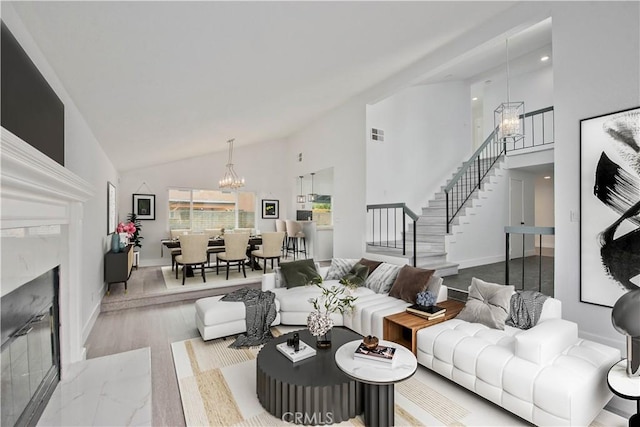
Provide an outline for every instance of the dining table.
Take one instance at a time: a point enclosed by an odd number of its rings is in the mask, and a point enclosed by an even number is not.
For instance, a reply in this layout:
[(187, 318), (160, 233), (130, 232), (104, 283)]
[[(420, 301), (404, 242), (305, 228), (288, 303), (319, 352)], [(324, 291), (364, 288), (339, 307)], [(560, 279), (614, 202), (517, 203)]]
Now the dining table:
[[(248, 244), (247, 252), (247, 256), (251, 262), (252, 259), (251, 254), (252, 251), (257, 249), (258, 246), (262, 244), (262, 239), (260, 235), (250, 236)], [(163, 257), (163, 248), (166, 247), (170, 249), (180, 247), (180, 243), (179, 239), (161, 239), (161, 257)], [(221, 236), (217, 238), (210, 238), (208, 242), (208, 247), (220, 247), (224, 246), (224, 240)], [(262, 269), (257, 261), (253, 261), (253, 269), (258, 270), (262, 270)]]

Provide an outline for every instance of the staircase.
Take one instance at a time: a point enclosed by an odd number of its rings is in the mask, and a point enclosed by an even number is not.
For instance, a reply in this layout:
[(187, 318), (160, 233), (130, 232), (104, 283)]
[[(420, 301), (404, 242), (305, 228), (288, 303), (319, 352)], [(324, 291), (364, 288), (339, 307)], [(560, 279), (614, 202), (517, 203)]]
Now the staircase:
[[(554, 110), (552, 106), (519, 116), (521, 120), (530, 122), (531, 133), (518, 144), (505, 138), (497, 141), (497, 128), (493, 131), (471, 157), (458, 168), (422, 210), (420, 215), (415, 214), (402, 203), (367, 205), (367, 211), (372, 211), (372, 240), (367, 243), (367, 252), (384, 256), (405, 258), (414, 266), (436, 270), (436, 274), (442, 277), (457, 274), (458, 264), (447, 261), (446, 238), (452, 233), (452, 227), (458, 225), (485, 189), (490, 180), (502, 166), (506, 152), (531, 148), (553, 143), (553, 139), (548, 140), (545, 130), (545, 120), (552, 128), (554, 120)], [(401, 224), (397, 217), (400, 209)], [(403, 240), (395, 240), (397, 235)]]
[[(378, 242), (367, 242), (367, 252), (385, 256), (404, 258), (409, 264), (413, 264), (413, 230), (415, 226), (415, 237), (416, 259), (415, 266), (435, 270), (438, 276), (442, 277), (458, 274), (458, 264), (448, 261), (445, 245), (447, 230), (446, 196), (445, 189), (464, 167), (466, 163), (458, 168), (434, 196), (428, 201), (427, 206), (423, 207), (415, 222), (409, 221), (407, 225), (406, 238), (406, 245), (408, 249), (403, 256), (402, 251), (402, 241)], [(496, 170), (502, 167), (503, 162), (499, 159), (484, 159), (483, 163), (491, 165), (480, 185), (480, 188), (470, 192), (468, 199), (461, 206), (457, 214), (450, 222), (450, 226), (458, 225), (465, 216), (467, 209), (479, 198), (481, 193), (489, 182), (489, 178), (496, 174)], [(477, 164), (469, 168), (470, 173), (477, 174)]]

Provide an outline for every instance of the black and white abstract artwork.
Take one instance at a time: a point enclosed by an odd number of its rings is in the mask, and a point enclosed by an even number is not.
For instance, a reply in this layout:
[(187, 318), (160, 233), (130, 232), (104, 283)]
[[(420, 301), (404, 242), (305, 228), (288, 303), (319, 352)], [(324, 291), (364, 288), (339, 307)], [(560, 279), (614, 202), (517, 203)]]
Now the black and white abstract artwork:
[(580, 218), (581, 258), (581, 277), (580, 300), (583, 302), (612, 307), (619, 297), (629, 291), (640, 287), (640, 107), (582, 120), (580, 124), (581, 150), (581, 214)]

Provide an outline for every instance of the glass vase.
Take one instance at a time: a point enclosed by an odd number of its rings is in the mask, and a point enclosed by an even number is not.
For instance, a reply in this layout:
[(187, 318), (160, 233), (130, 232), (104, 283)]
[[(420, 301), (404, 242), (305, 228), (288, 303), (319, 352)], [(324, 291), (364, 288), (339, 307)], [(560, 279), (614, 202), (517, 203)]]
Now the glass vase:
[(316, 347), (319, 349), (326, 349), (331, 348), (331, 329), (329, 329), (326, 333), (322, 335), (316, 336)]

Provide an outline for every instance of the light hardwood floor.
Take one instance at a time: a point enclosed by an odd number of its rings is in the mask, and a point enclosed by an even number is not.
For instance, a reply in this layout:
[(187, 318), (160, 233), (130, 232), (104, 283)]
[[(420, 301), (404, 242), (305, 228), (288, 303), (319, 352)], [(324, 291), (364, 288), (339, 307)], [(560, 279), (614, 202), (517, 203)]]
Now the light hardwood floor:
[[(193, 301), (182, 301), (173, 303), (101, 313), (86, 342), (87, 358), (94, 358), (146, 347), (151, 347), (153, 420), (153, 426), (184, 426), (185, 424), (170, 345), (173, 342), (189, 339), (200, 336), (195, 324), (195, 310)], [(129, 286), (136, 286), (134, 274)]]

